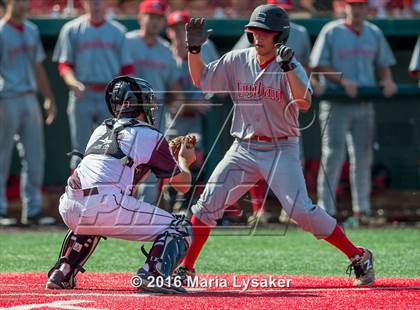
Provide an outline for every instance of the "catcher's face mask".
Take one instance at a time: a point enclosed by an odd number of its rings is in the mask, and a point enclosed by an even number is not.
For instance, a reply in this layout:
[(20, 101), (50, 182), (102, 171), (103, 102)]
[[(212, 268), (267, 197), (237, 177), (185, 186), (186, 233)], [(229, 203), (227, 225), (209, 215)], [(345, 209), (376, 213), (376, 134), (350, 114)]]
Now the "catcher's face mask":
[(157, 118), (158, 114), (158, 107), (156, 98), (155, 94), (153, 90), (150, 85), (150, 89), (146, 94), (143, 90), (142, 92), (143, 100), (143, 108), (146, 119), (147, 122), (152, 125), (156, 125)]
[(145, 116), (145, 121), (152, 125), (154, 125), (156, 121), (157, 109), (157, 103), (153, 88), (146, 80), (127, 76), (120, 76), (110, 82), (107, 87), (105, 95), (105, 99), (109, 110), (112, 115), (117, 118), (126, 117), (136, 117), (143, 113)]

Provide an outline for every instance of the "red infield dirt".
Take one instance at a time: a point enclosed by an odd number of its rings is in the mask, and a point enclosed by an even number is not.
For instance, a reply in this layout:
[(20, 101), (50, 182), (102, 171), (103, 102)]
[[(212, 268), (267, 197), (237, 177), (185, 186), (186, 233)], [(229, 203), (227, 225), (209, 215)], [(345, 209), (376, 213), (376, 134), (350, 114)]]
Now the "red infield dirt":
[[(285, 276), (279, 275), (271, 276), (271, 284), (269, 275), (199, 275), (198, 282), (202, 286), (190, 289), (188, 294), (170, 295), (163, 295), (138, 292), (130, 285), (131, 273), (92, 273), (78, 274), (78, 285), (76, 289), (70, 290), (48, 290), (44, 288), (46, 280), (46, 273), (0, 273), (0, 309), (172, 309), (276, 309), (302, 309), (306, 308), (319, 309), (420, 309), (420, 279), (380, 278), (376, 281), (374, 286), (359, 288), (352, 287), (352, 279), (341, 277), (319, 277)], [(251, 280), (249, 288), (245, 291), (243, 281)], [(291, 280), (289, 288), (280, 286), (287, 286), (287, 280)], [(206, 284), (214, 287), (205, 288)]]

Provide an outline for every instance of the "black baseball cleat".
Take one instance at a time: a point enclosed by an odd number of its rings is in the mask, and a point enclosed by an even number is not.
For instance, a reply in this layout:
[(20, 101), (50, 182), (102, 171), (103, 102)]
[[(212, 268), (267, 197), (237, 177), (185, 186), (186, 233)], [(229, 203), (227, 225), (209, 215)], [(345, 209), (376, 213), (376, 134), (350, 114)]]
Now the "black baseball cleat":
[[(155, 275), (149, 272), (142, 268), (140, 268), (137, 273), (138, 280), (136, 286), (139, 290), (149, 292), (165, 294), (180, 294), (187, 293), (187, 290), (181, 286), (177, 286), (173, 283), (169, 283), (168, 284), (169, 280), (163, 279), (161, 275)], [(157, 278), (162, 278), (161, 281)], [(133, 285), (135, 284), (133, 280)]]
[(63, 272), (57, 269), (56, 269), (50, 275), (46, 284), (46, 288), (51, 289), (73, 289), (76, 285), (76, 280), (72, 273), (71, 272), (68, 276), (64, 276)]
[(190, 282), (191, 284), (192, 280), (196, 277), (196, 272), (194, 268), (193, 269), (189, 269), (185, 266), (184, 265), (180, 265), (174, 272), (173, 274), (173, 278), (179, 277), (180, 280), (183, 286), (188, 286), (188, 282), (189, 277), (191, 279)]
[(359, 248), (364, 251), (362, 256), (357, 255), (351, 259), (351, 263), (347, 269), (347, 274), (351, 275), (353, 269), (356, 277), (353, 283), (356, 286), (363, 286), (372, 284), (375, 280), (375, 274), (373, 264), (373, 256), (372, 252), (364, 248)]

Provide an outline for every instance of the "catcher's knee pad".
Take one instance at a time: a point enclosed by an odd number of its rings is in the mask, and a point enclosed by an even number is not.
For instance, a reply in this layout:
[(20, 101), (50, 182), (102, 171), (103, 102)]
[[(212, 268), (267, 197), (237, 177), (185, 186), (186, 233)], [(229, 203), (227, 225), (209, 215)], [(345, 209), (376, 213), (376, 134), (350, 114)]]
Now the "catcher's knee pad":
[(147, 258), (146, 263), (149, 267), (148, 272), (165, 277), (166, 278), (170, 276), (185, 256), (188, 249), (191, 243), (192, 233), (192, 227), (190, 221), (183, 218), (175, 218), (170, 226), (170, 229), (157, 237), (152, 246), (149, 253), (147, 253), (142, 245), (142, 250)]
[(74, 234), (70, 229), (66, 235), (62, 245), (58, 260), (48, 273), (49, 277), (53, 271), (60, 268), (61, 264), (66, 263), (70, 265), (74, 277), (79, 271), (83, 273), (85, 271), (83, 266), (94, 251), (96, 247), (99, 242), (101, 237), (97, 236), (83, 235), (78, 235)]
[(174, 215), (175, 219), (171, 222), (170, 226), (170, 230), (174, 232), (176, 234), (180, 234), (187, 243), (188, 247), (191, 245), (192, 239), (192, 226), (191, 221), (184, 217), (186, 216)]

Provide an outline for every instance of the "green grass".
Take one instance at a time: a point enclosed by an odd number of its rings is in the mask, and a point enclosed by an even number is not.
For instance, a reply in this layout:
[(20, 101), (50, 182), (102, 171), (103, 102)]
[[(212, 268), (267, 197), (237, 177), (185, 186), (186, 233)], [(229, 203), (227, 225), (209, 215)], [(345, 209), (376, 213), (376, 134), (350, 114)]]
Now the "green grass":
[[(311, 235), (295, 228), (290, 228), (285, 235), (275, 230), (266, 230), (256, 235), (248, 235), (242, 233), (232, 236), (220, 235), (220, 231), (216, 231), (217, 236), (211, 236), (198, 260), (196, 268), (202, 273), (254, 273), (304, 275), (326, 275), (343, 276), (348, 263), (344, 255), (325, 242), (317, 240)], [(348, 230), (348, 234), (355, 243), (366, 246), (374, 252), (378, 277), (420, 277), (420, 230), (413, 228), (382, 228), (380, 229), (368, 229)], [(0, 232), (0, 272), (47, 271), (55, 262), (61, 245), (64, 232), (41, 232), (26, 231), (22, 232)], [(85, 266), (87, 270), (100, 272), (123, 271), (133, 272), (143, 263), (144, 258), (140, 253), (140, 243), (111, 239), (101, 242), (93, 255)]]

